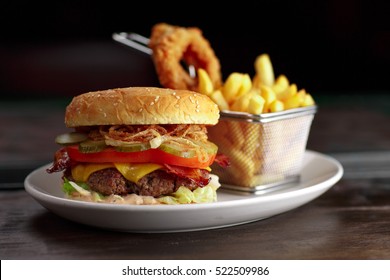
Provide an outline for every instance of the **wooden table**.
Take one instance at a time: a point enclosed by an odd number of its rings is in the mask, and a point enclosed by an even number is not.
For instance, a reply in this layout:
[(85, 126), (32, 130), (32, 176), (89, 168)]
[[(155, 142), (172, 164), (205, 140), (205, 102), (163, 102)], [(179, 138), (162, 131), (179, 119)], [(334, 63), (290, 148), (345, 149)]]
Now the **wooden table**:
[(226, 228), (182, 233), (134, 233), (114, 232), (82, 225), (63, 219), (48, 211), (35, 201), (23, 188), (23, 180), (30, 171), (52, 160), (52, 156), (57, 147), (53, 140), (55, 136), (65, 130), (63, 123), (63, 109), (68, 100), (26, 101), (22, 103), (14, 101), (2, 101), (0, 107), (1, 136), (0, 141), (0, 259), (7, 259), (276, 259), (315, 259), (390, 259), (390, 122), (389, 98), (380, 94), (375, 105), (362, 99), (358, 102), (350, 96), (338, 96), (339, 102), (325, 98), (319, 100), (319, 110), (314, 119), (308, 143), (308, 149), (330, 155), (341, 162), (345, 172), (343, 178), (325, 193), (316, 199), (294, 210), (263, 220)]

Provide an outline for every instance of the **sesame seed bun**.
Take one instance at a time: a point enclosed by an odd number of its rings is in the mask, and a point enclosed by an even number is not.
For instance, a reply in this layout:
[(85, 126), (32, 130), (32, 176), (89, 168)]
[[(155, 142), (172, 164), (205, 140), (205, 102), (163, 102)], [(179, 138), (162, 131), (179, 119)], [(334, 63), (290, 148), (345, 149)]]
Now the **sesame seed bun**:
[(214, 125), (218, 122), (219, 116), (219, 110), (217, 105), (207, 96), (193, 91), (185, 90), (175, 90), (166, 88), (148, 87), (130, 87), (126, 88), (119, 88), (85, 93), (74, 97), (66, 109), (65, 116), (65, 123), (67, 127), (91, 126), (96, 125), (136, 125), (141, 124), (145, 125), (150, 124), (201, 124)]

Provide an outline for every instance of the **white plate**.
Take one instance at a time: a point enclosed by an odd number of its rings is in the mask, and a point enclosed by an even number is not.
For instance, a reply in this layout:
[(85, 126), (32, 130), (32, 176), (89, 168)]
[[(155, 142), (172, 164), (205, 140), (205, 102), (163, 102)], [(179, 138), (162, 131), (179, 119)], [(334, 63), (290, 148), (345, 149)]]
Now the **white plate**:
[(178, 232), (202, 230), (232, 226), (264, 219), (290, 210), (300, 206), (316, 198), (325, 192), (341, 179), (343, 172), (343, 167), (338, 161), (326, 155), (312, 151), (306, 151), (301, 174), (300, 181), (285, 188), (261, 195), (250, 194), (242, 195), (226, 191), (222, 189), (218, 190), (218, 202), (203, 204), (177, 205), (126, 205), (95, 203), (70, 200), (63, 197), (61, 186), (61, 173), (49, 174), (44, 170), (50, 165), (43, 166), (29, 174), (25, 180), (25, 190), (43, 206), (54, 213), (69, 220), (83, 224), (117, 231), (138, 232)]

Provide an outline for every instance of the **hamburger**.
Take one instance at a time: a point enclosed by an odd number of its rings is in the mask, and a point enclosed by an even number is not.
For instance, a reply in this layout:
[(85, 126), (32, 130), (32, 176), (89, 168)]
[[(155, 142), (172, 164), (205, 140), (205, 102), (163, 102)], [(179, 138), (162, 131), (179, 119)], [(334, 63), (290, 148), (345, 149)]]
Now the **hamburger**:
[(151, 87), (129, 87), (90, 92), (75, 96), (65, 110), (65, 125), (71, 130), (56, 137), (56, 142), (61, 145), (55, 154), (53, 163), (47, 169), (47, 173), (62, 172), (63, 190), (69, 198), (88, 201), (139, 204), (176, 204), (210, 202), (218, 200), (216, 192), (220, 185), (217, 176), (212, 174), (210, 166), (214, 163), (224, 166), (228, 165), (227, 159), (217, 153), (218, 147), (207, 139), (207, 127), (214, 125), (219, 121), (219, 108), (208, 96), (193, 91)]

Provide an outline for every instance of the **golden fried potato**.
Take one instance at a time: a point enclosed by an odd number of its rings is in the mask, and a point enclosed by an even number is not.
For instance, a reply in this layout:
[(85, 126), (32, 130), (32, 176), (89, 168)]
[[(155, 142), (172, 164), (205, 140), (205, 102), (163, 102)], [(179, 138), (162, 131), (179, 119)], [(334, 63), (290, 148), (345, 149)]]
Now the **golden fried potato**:
[(268, 86), (272, 86), (274, 83), (275, 78), (274, 77), (274, 72), (272, 64), (270, 58), (268, 54), (260, 54), (255, 60), (255, 67), (256, 73), (258, 76), (261, 84)]
[(256, 72), (252, 79), (247, 73), (234, 72), (229, 75), (224, 83), (219, 88), (215, 88), (209, 75), (204, 69), (198, 68), (198, 91), (203, 94), (208, 95), (219, 106), (220, 110), (229, 110), (257, 114), (273, 112), (278, 112), (289, 109), (314, 105), (315, 102), (312, 96), (303, 89), (299, 89), (295, 83), (290, 83), (287, 77), (283, 74), (278, 75), (276, 79), (275, 78), (273, 67), (270, 58), (268, 54), (262, 54), (256, 57), (254, 65)]

